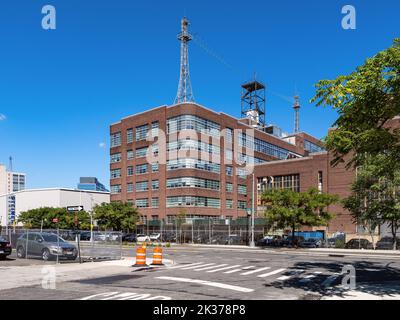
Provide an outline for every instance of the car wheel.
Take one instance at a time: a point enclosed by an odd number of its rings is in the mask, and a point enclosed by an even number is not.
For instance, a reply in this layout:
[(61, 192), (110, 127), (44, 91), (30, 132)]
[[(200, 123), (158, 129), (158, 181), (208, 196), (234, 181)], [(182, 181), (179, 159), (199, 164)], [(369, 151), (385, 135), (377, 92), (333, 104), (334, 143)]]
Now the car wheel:
[(51, 255), (49, 250), (46, 247), (44, 250), (43, 248), (42, 255), (42, 259), (45, 261), (49, 261), (51, 259)]
[(25, 258), (25, 249), (21, 246), (20, 245), (17, 249), (17, 257), (20, 258)]
[(6, 255), (0, 255), (0, 260), (5, 260), (6, 259)]
[(77, 256), (75, 255), (71, 257), (68, 257), (68, 260), (75, 261), (77, 258)]

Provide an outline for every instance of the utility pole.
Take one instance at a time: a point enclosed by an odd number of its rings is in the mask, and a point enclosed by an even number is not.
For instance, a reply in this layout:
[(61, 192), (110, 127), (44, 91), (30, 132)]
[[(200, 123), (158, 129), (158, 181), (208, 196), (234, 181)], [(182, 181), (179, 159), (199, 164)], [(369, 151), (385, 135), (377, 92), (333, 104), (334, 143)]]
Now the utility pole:
[(254, 235), (255, 227), (255, 193), (255, 175), (253, 172), (252, 177), (252, 202), (251, 221), (251, 238), (250, 247), (255, 247)]

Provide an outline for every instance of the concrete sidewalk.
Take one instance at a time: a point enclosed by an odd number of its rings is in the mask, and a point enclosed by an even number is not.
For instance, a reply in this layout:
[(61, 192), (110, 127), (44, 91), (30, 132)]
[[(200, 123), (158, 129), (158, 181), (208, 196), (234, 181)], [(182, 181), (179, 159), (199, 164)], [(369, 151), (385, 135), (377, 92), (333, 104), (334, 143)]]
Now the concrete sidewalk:
[[(70, 281), (74, 281), (115, 275), (125, 271), (129, 271), (135, 263), (135, 258), (125, 258), (121, 260), (117, 260), (98, 262), (89, 262), (81, 264), (77, 263), (66, 264), (17, 266), (18, 267), (0, 267), (0, 290), (31, 286), (42, 286), (42, 282), (53, 275), (55, 276), (56, 284), (61, 282)], [(165, 258), (163, 261), (166, 267), (173, 265), (173, 261)], [(149, 258), (145, 262), (149, 265), (153, 262)], [(156, 268), (162, 268), (162, 266)]]

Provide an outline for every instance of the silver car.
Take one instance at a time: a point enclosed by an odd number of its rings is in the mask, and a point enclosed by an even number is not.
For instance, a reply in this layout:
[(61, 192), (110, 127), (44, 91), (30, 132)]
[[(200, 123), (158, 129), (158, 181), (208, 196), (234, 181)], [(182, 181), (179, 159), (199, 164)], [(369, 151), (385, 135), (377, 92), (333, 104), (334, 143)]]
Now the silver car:
[(25, 234), (18, 238), (16, 247), (17, 251), (17, 258), (25, 258), (26, 255), (31, 256), (35, 256), (40, 257), (45, 261), (53, 259), (57, 257), (66, 259), (71, 260), (77, 259), (78, 251), (75, 246), (67, 242), (60, 237), (55, 234), (49, 233), (32, 232), (32, 233)]

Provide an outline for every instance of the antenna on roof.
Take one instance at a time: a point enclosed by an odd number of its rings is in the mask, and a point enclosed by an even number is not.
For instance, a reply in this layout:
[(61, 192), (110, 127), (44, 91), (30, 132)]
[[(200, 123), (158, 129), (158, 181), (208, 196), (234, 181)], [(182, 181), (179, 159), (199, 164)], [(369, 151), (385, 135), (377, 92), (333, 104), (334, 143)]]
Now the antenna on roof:
[(300, 132), (299, 123), (299, 112), (301, 107), (299, 101), (299, 96), (297, 95), (295, 96), (294, 97), (294, 103), (293, 107), (295, 111), (295, 118), (294, 129), (294, 133), (296, 133)]
[(12, 172), (13, 170), (13, 159), (11, 155), (9, 158), (9, 171)]

